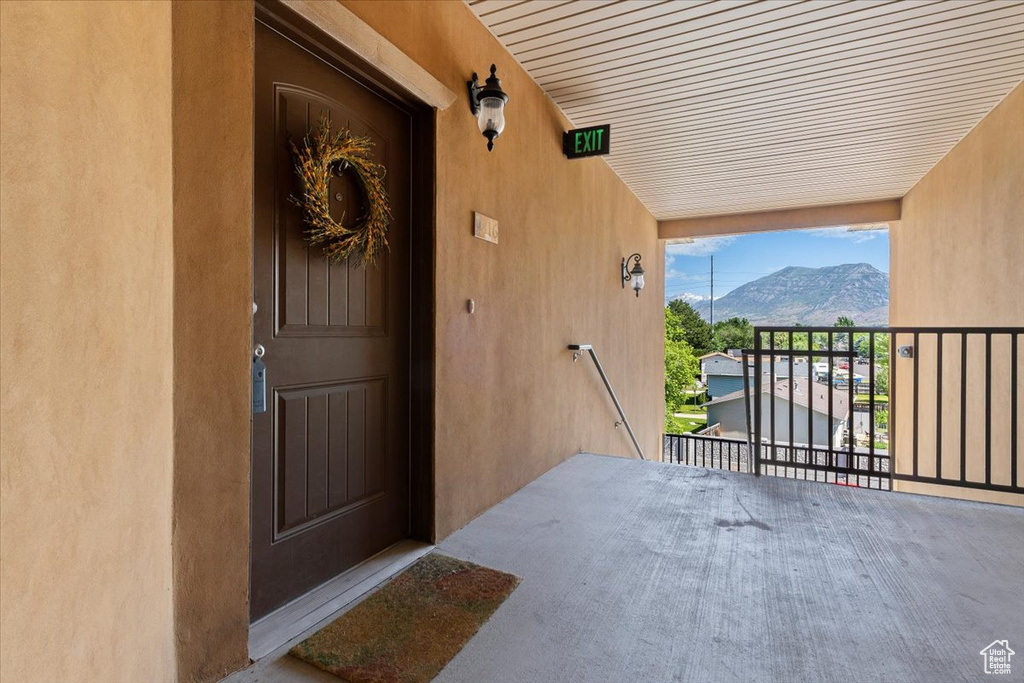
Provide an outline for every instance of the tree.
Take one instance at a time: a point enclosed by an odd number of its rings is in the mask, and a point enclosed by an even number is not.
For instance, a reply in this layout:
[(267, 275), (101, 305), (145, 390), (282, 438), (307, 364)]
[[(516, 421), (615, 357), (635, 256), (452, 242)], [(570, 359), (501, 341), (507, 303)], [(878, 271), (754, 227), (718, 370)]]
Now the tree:
[[(839, 349), (848, 349), (850, 345), (850, 335), (847, 331), (843, 333), (836, 333), (833, 338), (834, 348)], [(847, 316), (840, 315), (836, 321), (833, 327), (842, 328), (851, 328), (855, 326), (853, 320)], [(826, 343), (827, 345), (827, 336)]]
[(666, 307), (665, 312), (665, 336), (666, 342), (683, 340), (685, 336), (681, 323), (680, 318), (670, 307)]
[(684, 340), (674, 341), (666, 340), (665, 357), (665, 395), (666, 407), (674, 412), (682, 406), (687, 396), (686, 390), (692, 387), (699, 372), (699, 361), (688, 343)]
[(874, 347), (874, 357), (870, 362), (877, 367), (875, 378), (875, 392), (880, 395), (889, 395), (890, 349), (889, 345), (890, 341), (889, 333), (875, 334)]
[(875, 361), (880, 365), (884, 364), (888, 367), (890, 354), (890, 336), (886, 333), (874, 333), (874, 349)]
[(683, 332), (683, 337), (698, 356), (703, 355), (713, 350), (711, 327), (689, 303), (679, 299), (674, 299), (667, 306), (679, 320), (679, 324)]
[(670, 414), (683, 405), (686, 397), (686, 390), (692, 387), (700, 371), (699, 361), (692, 347), (685, 339), (678, 317), (670, 308), (666, 306), (665, 313), (665, 396), (666, 409)]
[(753, 348), (754, 342), (754, 336), (753, 327), (746, 318), (733, 317), (715, 324), (714, 329), (714, 348), (719, 351), (726, 351), (730, 349), (736, 349)]
[(875, 379), (875, 386), (874, 390), (877, 395), (881, 395), (888, 396), (889, 392), (889, 368), (888, 364), (882, 366), (880, 363)]
[(877, 430), (883, 431), (887, 432), (889, 425), (889, 410), (887, 409), (876, 410), (875, 415), (875, 425)]
[[(804, 351), (808, 350), (810, 333), (795, 331), (792, 334), (792, 345), (789, 344), (789, 333), (779, 333), (776, 338), (776, 348), (789, 349), (796, 351)], [(793, 328), (807, 327), (798, 322), (793, 324)]]

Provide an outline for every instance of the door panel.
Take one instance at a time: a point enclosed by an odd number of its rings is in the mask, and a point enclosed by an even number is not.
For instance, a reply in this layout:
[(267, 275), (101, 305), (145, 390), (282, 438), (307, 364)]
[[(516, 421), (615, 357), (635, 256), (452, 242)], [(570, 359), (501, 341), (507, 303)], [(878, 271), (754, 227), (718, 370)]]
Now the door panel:
[[(268, 412), (253, 415), (253, 438), (251, 618), (255, 619), (316, 586), (409, 534), (409, 227), (410, 119), (407, 113), (260, 23), (256, 26), (254, 292), (254, 341), (266, 348)], [(372, 266), (328, 263), (320, 248), (307, 245), (301, 210), (288, 199), (301, 194), (288, 143), (303, 138), (319, 121), (326, 114), (334, 131), (343, 127), (373, 140), (375, 159), (386, 166), (385, 182), (394, 217), (388, 233), (389, 250)], [(331, 181), (332, 215), (351, 227), (365, 209), (357, 184), (347, 175)]]
[[(275, 430), (279, 437), (278, 463), (281, 469), (277, 476), (280, 512), (276, 517), (274, 540), (306, 528), (313, 521), (323, 522), (352, 506), (384, 492), (385, 460), (377, 456), (386, 448), (385, 415), (387, 408), (385, 378), (370, 379), (275, 390)], [(299, 453), (304, 457), (290, 457)]]
[[(353, 268), (330, 264), (317, 249), (309, 249), (301, 231), (288, 230), (277, 233), (277, 266), (282, 276), (278, 281), (281, 310), (279, 333), (284, 335), (341, 336), (385, 335), (386, 307), (386, 258), (373, 269)], [(308, 90), (278, 83), (274, 87), (275, 122), (286, 132), (307, 130), (326, 113), (338, 127), (347, 127), (372, 140), (378, 160), (388, 159), (388, 140), (364, 119), (347, 112), (345, 107)], [(364, 205), (356, 184), (349, 175), (332, 180), (332, 216), (343, 217), (342, 224), (350, 227), (363, 211)], [(294, 172), (290, 164), (281, 164), (276, 170), (280, 175), (279, 182), (283, 188), (294, 182)], [(341, 203), (334, 198), (340, 192), (345, 200)]]

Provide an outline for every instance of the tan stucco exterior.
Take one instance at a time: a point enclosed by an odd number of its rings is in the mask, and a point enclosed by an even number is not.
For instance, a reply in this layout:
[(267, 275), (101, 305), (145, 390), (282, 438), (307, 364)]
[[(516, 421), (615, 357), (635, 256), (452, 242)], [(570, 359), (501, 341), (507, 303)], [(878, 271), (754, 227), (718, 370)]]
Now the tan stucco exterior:
[[(249, 504), (249, 346), (251, 342), (252, 3), (3, 4), (3, 599), (4, 680), (214, 680), (247, 662)], [(663, 256), (654, 219), (602, 159), (565, 160), (559, 137), (569, 122), (462, 3), (345, 3), (353, 12), (460, 98), (437, 116), (435, 538), (443, 537), (580, 449), (631, 457), (631, 445), (590, 362), (573, 363), (568, 343), (594, 343), (648, 456), (658, 457), (662, 416)], [(508, 127), (490, 154), (462, 97), (467, 77), (495, 62), (511, 99)], [(634, 251), (643, 255), (648, 287), (638, 299), (619, 285), (619, 261)], [(474, 210), (499, 220), (500, 245), (471, 236)], [(43, 153), (63, 161), (23, 165)]]
[(247, 663), (249, 567), (249, 481), (252, 253), (252, 150), (253, 9), (250, 3), (182, 2), (173, 4), (174, 258), (174, 578), (176, 655), (183, 680), (214, 680)]
[[(465, 100), (437, 114), (437, 252), (436, 534), (442, 538), (579, 449), (630, 456), (632, 447), (624, 430), (614, 429), (615, 413), (591, 364), (573, 361), (565, 346), (574, 342), (594, 344), (647, 454), (659, 454), (662, 414), (663, 265), (655, 220), (602, 159), (566, 160), (561, 153), (561, 134), (569, 125), (556, 107), (463, 3), (382, 2), (344, 2), (349, 9), (455, 92), (463, 92), (471, 72), (484, 73), (494, 62), (510, 99), (507, 128), (489, 154)], [(620, 287), (619, 260), (640, 251), (648, 268), (647, 289), (639, 299)], [(498, 246), (471, 237), (474, 210), (499, 220)], [(466, 300), (475, 300), (476, 313), (467, 314)]]
[(1024, 237), (1024, 84), (1019, 85), (903, 197), (901, 221), (891, 230), (891, 291), (890, 323), (894, 325), (936, 325), (991, 326), (1024, 324)]
[(2, 468), (0, 475), (0, 678), (4, 681), (161, 681), (175, 678), (172, 608), (172, 307), (173, 301), (171, 63), (171, 5), (164, 3), (4, 2), (0, 4), (0, 102), (3, 127), (0, 145), (0, 345)]
[[(890, 230), (890, 324), (894, 326), (1024, 326), (1024, 134), (1024, 85), (1019, 85), (903, 197), (901, 220)], [(932, 336), (921, 339), (918, 362), (920, 369), (919, 452), (930, 456), (935, 450), (935, 342)], [(896, 446), (898, 471), (910, 472), (912, 452), (912, 401), (911, 360), (894, 358), (897, 397)], [(975, 479), (983, 469), (985, 404), (983, 384), (969, 386), (967, 442), (968, 472)], [(1008, 481), (1008, 441), (1009, 401), (996, 399), (993, 404), (993, 480)], [(1024, 496), (897, 482), (899, 490), (1024, 505)], [(993, 369), (993, 394), (998, 397), (1009, 396), (1009, 337), (993, 340)], [(956, 472), (958, 453), (957, 407), (944, 400), (944, 430), (953, 427), (943, 441), (944, 465)], [(950, 352), (944, 348), (944, 396), (959, 396), (959, 354)], [(981, 373), (984, 363), (984, 339), (973, 336), (968, 347), (968, 366)], [(1018, 380), (1024, 383), (1024, 354), (1019, 354)], [(1019, 471), (1024, 471), (1024, 444), (1018, 444)], [(1024, 424), (1024, 405), (1019, 405), (1018, 424)], [(910, 344), (913, 339), (901, 335), (898, 344)]]

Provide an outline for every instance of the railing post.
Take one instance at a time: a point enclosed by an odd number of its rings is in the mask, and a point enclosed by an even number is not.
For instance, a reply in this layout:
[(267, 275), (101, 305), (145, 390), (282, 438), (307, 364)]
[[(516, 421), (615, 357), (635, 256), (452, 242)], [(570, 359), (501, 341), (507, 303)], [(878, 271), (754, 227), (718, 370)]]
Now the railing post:
[(749, 375), (749, 357), (751, 352), (748, 350), (743, 350), (742, 354), (743, 376), (744, 404), (747, 439), (747, 462), (748, 472), (753, 472), (753, 467), (752, 425), (751, 414), (751, 397)]
[(754, 409), (754, 428), (753, 460), (754, 472), (756, 476), (762, 475), (761, 457), (762, 411), (761, 407), (762, 381), (761, 365), (762, 359), (762, 340), (760, 332), (755, 329), (754, 350), (754, 399), (753, 403)]

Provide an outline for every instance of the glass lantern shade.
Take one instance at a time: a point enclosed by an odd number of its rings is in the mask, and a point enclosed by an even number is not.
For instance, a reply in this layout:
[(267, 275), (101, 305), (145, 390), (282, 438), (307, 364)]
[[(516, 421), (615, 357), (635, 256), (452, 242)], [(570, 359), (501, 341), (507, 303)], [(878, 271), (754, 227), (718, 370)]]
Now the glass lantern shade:
[(632, 283), (632, 287), (634, 290), (637, 297), (644, 286), (645, 282), (644, 278), (645, 272), (639, 262), (636, 262), (630, 272)]
[(479, 131), (490, 139), (498, 136), (503, 132), (505, 125), (504, 107), (505, 103), (500, 97), (484, 97), (480, 102), (480, 110), (478, 116)]
[(634, 275), (632, 286), (639, 296), (639, 291), (643, 289), (645, 283), (644, 280), (644, 274)]

